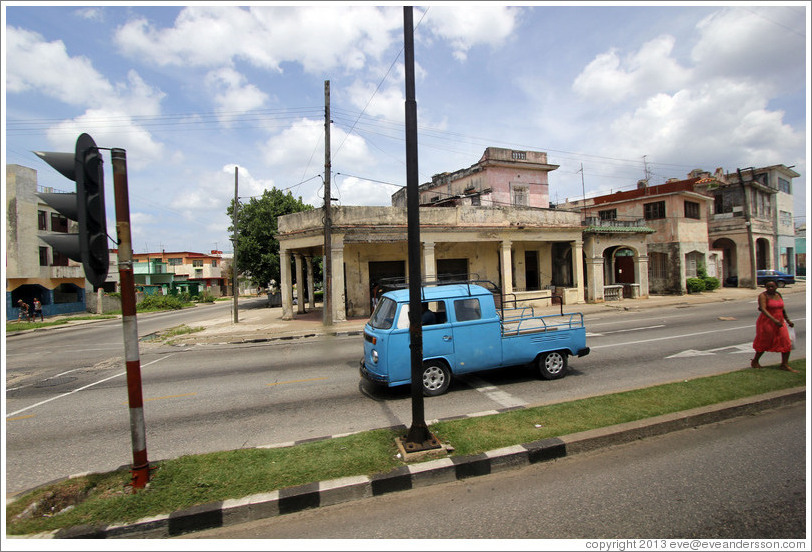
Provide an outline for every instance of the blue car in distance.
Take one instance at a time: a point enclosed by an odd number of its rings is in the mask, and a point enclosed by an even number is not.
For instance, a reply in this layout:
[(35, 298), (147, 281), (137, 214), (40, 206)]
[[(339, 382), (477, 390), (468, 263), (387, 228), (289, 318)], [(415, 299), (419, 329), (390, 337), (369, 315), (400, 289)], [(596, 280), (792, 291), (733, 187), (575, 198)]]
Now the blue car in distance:
[(795, 276), (776, 270), (757, 270), (757, 285), (761, 286), (770, 280), (774, 280), (778, 287), (784, 287), (788, 284), (795, 284)]

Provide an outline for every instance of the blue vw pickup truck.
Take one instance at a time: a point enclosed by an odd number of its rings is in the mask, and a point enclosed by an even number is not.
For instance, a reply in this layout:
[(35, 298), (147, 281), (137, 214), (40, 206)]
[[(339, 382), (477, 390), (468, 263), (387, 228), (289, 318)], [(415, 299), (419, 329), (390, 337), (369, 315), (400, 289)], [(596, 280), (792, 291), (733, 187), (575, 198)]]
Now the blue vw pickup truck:
[[(446, 393), (455, 375), (509, 366), (532, 365), (543, 379), (556, 379), (567, 375), (568, 356), (584, 356), (589, 354), (582, 313), (565, 313), (557, 314), (537, 316), (531, 307), (520, 307), (514, 302), (505, 302), (501, 296), (477, 284), (449, 284), (422, 287), (423, 391), (425, 396), (434, 396)], [(401, 289), (383, 293), (364, 330), (364, 355), (360, 365), (361, 376), (370, 382), (390, 387), (409, 384), (411, 380), (411, 368), (409, 318), (409, 289)]]

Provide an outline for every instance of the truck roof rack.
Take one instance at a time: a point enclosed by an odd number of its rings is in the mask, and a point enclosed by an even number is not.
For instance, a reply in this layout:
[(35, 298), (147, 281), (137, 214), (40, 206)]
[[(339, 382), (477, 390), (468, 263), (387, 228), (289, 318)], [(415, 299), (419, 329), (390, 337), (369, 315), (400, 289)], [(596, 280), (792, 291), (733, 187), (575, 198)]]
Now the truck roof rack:
[[(501, 289), (492, 281), (480, 278), (478, 274), (443, 274), (432, 280), (425, 280), (421, 281), (421, 296), (423, 288), (444, 285), (464, 285), (469, 286), (469, 295), (471, 285), (479, 285), (500, 296), (502, 295)], [(389, 277), (378, 280), (377, 284), (381, 292), (391, 291), (401, 289), (407, 289), (409, 286), (408, 277)]]
[[(494, 295), (497, 308), (503, 313), (506, 304), (511, 303), (516, 304), (517, 300), (515, 294), (511, 294), (513, 298), (507, 298), (500, 287), (491, 280), (481, 279), (477, 273), (449, 273), (439, 275), (433, 280), (425, 280), (421, 282), (421, 299), (425, 298), (424, 291), (425, 287), (456, 284), (469, 286), (468, 291), (470, 296), (470, 285), (478, 285), (487, 289)], [(377, 281), (378, 293), (409, 288), (408, 277), (385, 277)], [(550, 299), (553, 304), (558, 303), (563, 317), (563, 298), (554, 294)]]

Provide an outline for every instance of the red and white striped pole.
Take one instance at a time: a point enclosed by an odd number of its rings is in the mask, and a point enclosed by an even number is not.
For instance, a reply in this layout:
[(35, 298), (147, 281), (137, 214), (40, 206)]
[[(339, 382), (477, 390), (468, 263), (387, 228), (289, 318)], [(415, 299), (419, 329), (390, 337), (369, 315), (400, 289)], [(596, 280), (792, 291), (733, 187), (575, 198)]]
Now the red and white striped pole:
[(136, 311), (136, 303), (133, 266), (133, 255), (130, 222), (126, 157), (126, 150), (113, 147), (111, 151), (114, 179), (114, 185), (116, 220), (118, 243), (118, 262), (121, 291), (122, 314), (131, 434), (133, 455), (132, 482), (134, 489), (144, 488), (150, 479), (150, 469), (147, 454), (138, 337)]

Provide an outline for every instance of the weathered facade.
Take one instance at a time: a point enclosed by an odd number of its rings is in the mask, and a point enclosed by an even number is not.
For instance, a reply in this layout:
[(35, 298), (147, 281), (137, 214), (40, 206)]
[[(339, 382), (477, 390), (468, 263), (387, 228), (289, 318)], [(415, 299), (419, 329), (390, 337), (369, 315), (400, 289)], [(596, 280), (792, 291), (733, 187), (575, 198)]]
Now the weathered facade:
[[(419, 202), (421, 206), (450, 206), (459, 205), (482, 206), (504, 206), (549, 208), (549, 192), (548, 173), (558, 168), (558, 165), (548, 164), (546, 152), (517, 150), (492, 147), (488, 147), (479, 161), (468, 168), (434, 175), (431, 182), (419, 185)], [(392, 205), (398, 207), (406, 207), (406, 189), (404, 188), (392, 195)]]
[(634, 243), (617, 235), (618, 242), (611, 256), (605, 259), (606, 274), (615, 284), (629, 284), (632, 279), (629, 257), (640, 255), (647, 256), (647, 270), (642, 274), (634, 274), (634, 281), (638, 282), (646, 277), (650, 293), (686, 293), (686, 279), (696, 277), (700, 267), (705, 267), (709, 275), (716, 277), (721, 272), (721, 253), (710, 249), (708, 239), (708, 209), (713, 197), (695, 191), (695, 187), (701, 179), (697, 177), (685, 180), (673, 180), (659, 186), (649, 186), (641, 181), (636, 189), (596, 197), (578, 203), (591, 227), (601, 230), (630, 227), (638, 229), (638, 239), (642, 238), (643, 242)]
[(85, 311), (86, 282), (82, 265), (60, 255), (44, 242), (39, 239), (40, 235), (78, 232), (76, 223), (68, 220), (38, 198), (36, 192), (53, 190), (38, 190), (36, 170), (11, 163), (6, 168), (6, 293), (6, 319), (13, 319), (18, 317), (17, 300), (21, 299), (31, 306), (34, 298), (41, 300), (44, 316)]
[[(451, 208), (420, 208), (421, 272), (423, 280), (430, 281), (451, 274), (492, 281), (506, 293), (523, 294), (549, 298), (554, 293), (561, 295), (566, 303), (584, 302), (583, 246), (581, 218), (578, 213), (541, 209), (456, 206)], [(365, 316), (371, 313), (373, 290), (380, 279), (407, 276), (408, 269), (407, 210), (399, 207), (335, 207), (332, 216), (333, 321), (342, 321), (348, 316)], [(296, 282), (305, 282), (304, 267), (308, 267), (308, 283), (312, 282), (312, 260), (323, 254), (323, 215), (321, 211), (308, 211), (279, 217), (279, 234), (283, 317), (293, 317), (291, 258), (295, 260)], [(303, 313), (305, 305), (299, 300), (298, 310)]]
[(793, 179), (801, 175), (785, 165), (773, 165), (743, 170), (741, 183), (737, 172), (723, 174), (722, 169), (717, 169), (713, 179), (705, 179), (696, 185), (696, 189), (713, 197), (713, 203), (709, 206), (708, 225), (708, 236), (712, 247), (724, 253), (724, 278), (727, 285), (753, 286), (753, 272), (759, 269), (778, 269), (795, 274), (794, 199), (792, 195)]

